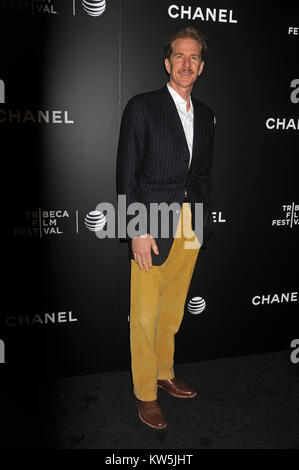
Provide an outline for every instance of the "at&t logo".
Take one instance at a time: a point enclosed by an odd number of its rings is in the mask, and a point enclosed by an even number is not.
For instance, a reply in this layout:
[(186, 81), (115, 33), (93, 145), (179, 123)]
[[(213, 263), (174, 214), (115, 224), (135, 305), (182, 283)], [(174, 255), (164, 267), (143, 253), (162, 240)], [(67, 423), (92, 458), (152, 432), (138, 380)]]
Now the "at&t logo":
[(103, 229), (106, 223), (106, 219), (102, 212), (100, 211), (93, 211), (89, 213), (88, 213), (86, 217), (85, 218), (85, 226), (91, 231), (95, 232), (99, 231)]
[(82, 3), (83, 8), (86, 13), (91, 16), (96, 17), (100, 16), (101, 15), (105, 12), (106, 8), (106, 1), (104, 0), (83, 0)]
[(202, 313), (206, 307), (206, 303), (204, 299), (200, 297), (195, 297), (191, 299), (188, 304), (188, 309), (190, 313), (196, 315)]

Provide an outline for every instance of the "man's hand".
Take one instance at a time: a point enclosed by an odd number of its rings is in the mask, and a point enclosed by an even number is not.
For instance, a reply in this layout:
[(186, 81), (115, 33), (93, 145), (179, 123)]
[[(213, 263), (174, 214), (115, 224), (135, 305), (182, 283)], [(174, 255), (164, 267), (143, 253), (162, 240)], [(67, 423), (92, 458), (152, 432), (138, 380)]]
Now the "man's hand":
[(132, 239), (132, 249), (135, 261), (138, 265), (141, 270), (145, 269), (146, 272), (149, 272), (152, 267), (152, 258), (151, 249), (156, 255), (160, 254), (158, 248), (154, 238), (150, 234), (146, 234)]

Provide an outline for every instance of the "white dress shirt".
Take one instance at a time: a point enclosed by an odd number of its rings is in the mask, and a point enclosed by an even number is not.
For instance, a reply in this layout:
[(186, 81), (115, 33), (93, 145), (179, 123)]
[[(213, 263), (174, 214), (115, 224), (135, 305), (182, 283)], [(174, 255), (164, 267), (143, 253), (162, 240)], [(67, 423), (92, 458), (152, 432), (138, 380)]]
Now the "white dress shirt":
[(187, 103), (168, 83), (167, 86), (170, 93), (173, 99), (175, 104), (182, 123), (186, 138), (189, 150), (190, 155), (189, 166), (190, 168), (192, 157), (193, 145), (194, 123), (194, 113), (192, 101), (190, 95), (190, 104), (191, 106), (189, 111), (187, 111)]

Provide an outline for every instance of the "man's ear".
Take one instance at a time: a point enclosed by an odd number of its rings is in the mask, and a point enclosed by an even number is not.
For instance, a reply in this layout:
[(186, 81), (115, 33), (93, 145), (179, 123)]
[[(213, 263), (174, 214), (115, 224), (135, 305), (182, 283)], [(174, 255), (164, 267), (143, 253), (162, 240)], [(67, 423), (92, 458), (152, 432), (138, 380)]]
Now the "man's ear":
[(199, 72), (198, 71), (198, 76), (200, 76), (204, 68), (204, 66), (205, 62), (203, 60), (200, 65)]
[(170, 62), (168, 58), (165, 58), (164, 65), (165, 63), (165, 68), (169, 75), (170, 73)]

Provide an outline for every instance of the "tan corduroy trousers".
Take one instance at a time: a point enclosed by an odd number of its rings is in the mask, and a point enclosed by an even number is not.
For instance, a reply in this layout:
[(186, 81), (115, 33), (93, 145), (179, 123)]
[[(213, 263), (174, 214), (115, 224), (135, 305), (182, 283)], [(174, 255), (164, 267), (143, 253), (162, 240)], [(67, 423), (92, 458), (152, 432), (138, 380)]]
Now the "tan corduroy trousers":
[(183, 318), (185, 303), (200, 247), (198, 240), (191, 227), (191, 211), (188, 203), (183, 203), (175, 238), (167, 259), (161, 266), (153, 266), (148, 273), (140, 269), (135, 261), (131, 259), (130, 329), (131, 362), (134, 392), (136, 397), (145, 402), (157, 399), (157, 379), (174, 379), (174, 371), (173, 367), (175, 344), (174, 338), (179, 329)]

